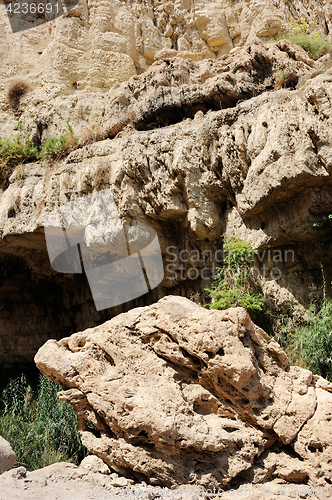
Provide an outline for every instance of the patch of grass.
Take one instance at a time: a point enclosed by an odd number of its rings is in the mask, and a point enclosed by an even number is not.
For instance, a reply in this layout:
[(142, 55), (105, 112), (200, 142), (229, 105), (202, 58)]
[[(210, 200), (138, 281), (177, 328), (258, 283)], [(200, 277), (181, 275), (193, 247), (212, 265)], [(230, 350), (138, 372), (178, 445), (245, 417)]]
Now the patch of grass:
[(49, 161), (61, 159), (59, 158), (76, 148), (78, 142), (74, 134), (73, 129), (67, 121), (67, 129), (65, 133), (58, 138), (51, 138), (44, 141), (42, 145), (41, 150), (38, 155), (39, 158), (46, 159)]
[(5, 187), (8, 179), (15, 167), (27, 162), (32, 162), (41, 159), (45, 160), (49, 162), (58, 160), (65, 155), (68, 154), (77, 147), (78, 143), (71, 126), (67, 121), (67, 131), (58, 138), (52, 138), (44, 141), (40, 150), (33, 142), (31, 136), (28, 136), (19, 121), (17, 128), (20, 134), (14, 135), (6, 139), (0, 138), (0, 183)]
[(0, 138), (0, 180), (2, 184), (10, 175), (15, 167), (21, 164), (25, 161), (33, 161), (37, 160), (39, 153), (37, 147), (33, 143), (31, 137), (22, 137), (19, 135), (15, 135), (5, 140)]
[(322, 36), (318, 34), (318, 37), (314, 34), (296, 33), (289, 33), (286, 38), (304, 49), (312, 59), (316, 60), (318, 59), (332, 50), (332, 44), (326, 36)]
[(87, 453), (86, 449), (82, 446), (80, 438), (77, 432), (77, 417), (70, 405), (65, 402), (60, 402), (57, 396), (57, 392), (62, 391), (61, 387), (41, 376), (38, 387), (34, 391), (23, 374), (18, 378), (10, 381), (2, 393), (0, 416), (0, 435), (10, 443), (17, 456), (16, 466), (23, 466), (32, 471), (60, 461), (72, 462), (78, 464)]
[(308, 54), (310, 58), (316, 60), (328, 53), (332, 50), (332, 44), (327, 37), (315, 32), (311, 34), (305, 33), (284, 33), (273, 39), (268, 40), (264, 43), (275, 43), (282, 39), (286, 39), (303, 48)]
[(39, 154), (39, 158), (46, 159), (49, 161), (56, 160), (60, 159), (61, 157), (75, 149), (77, 146), (78, 142), (74, 134), (72, 127), (67, 120), (67, 129), (65, 133), (58, 138), (52, 138), (48, 139), (43, 142), (41, 150)]

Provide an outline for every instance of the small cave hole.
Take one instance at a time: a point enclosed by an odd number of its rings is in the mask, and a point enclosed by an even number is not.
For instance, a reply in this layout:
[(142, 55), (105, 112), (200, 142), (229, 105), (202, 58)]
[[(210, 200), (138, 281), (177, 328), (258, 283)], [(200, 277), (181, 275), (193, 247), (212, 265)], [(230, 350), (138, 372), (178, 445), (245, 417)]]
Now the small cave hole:
[(238, 430), (238, 428), (234, 427), (226, 426), (228, 427), (223, 427), (223, 430), (227, 431), (226, 432), (230, 433), (234, 432)]
[(146, 431), (144, 430), (140, 431), (138, 434), (138, 436), (141, 436), (147, 438), (149, 437)]
[(86, 422), (88, 429), (88, 431), (92, 433), (95, 437), (100, 438), (101, 434), (99, 429), (93, 424), (88, 421)]
[(216, 353), (216, 355), (223, 356), (225, 355), (225, 353), (223, 349), (224, 348), (219, 348), (219, 349)]
[(312, 445), (308, 446), (309, 451), (313, 453), (316, 453), (316, 451), (321, 452), (319, 453), (323, 452), (323, 448), (322, 445), (318, 444), (314, 444), (316, 445)]

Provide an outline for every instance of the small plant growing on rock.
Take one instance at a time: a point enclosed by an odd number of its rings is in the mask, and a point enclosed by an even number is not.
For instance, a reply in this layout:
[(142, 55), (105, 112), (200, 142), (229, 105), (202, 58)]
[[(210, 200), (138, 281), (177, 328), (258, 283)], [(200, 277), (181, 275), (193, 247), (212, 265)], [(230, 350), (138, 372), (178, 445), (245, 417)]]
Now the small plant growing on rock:
[[(6, 139), (0, 138), (0, 183), (2, 187), (6, 187), (8, 183), (8, 179), (15, 167), (20, 166), (24, 163), (36, 161), (40, 159), (45, 159), (49, 162), (54, 160), (58, 160), (66, 154), (68, 154), (77, 147), (78, 142), (74, 134), (72, 126), (67, 121), (67, 129), (64, 134), (57, 138), (46, 139), (42, 144), (41, 150), (34, 144), (32, 138), (24, 130), (20, 122), (19, 122), (16, 129), (21, 133)], [(20, 171), (17, 175), (20, 176)]]
[(250, 273), (250, 270), (254, 262), (254, 252), (249, 242), (242, 241), (235, 235), (230, 237), (224, 237), (224, 252), (225, 254), (224, 265), (215, 276), (212, 288), (206, 290), (214, 301), (207, 306), (211, 309), (226, 309), (230, 307), (244, 307), (255, 319), (265, 312), (263, 295), (252, 292), (253, 284)]
[(269, 40), (265, 43), (274, 43), (282, 39), (286, 39), (303, 48), (308, 53), (309, 57), (315, 60), (326, 54), (332, 50), (332, 43), (328, 40), (327, 36), (321, 35), (317, 29), (318, 25), (314, 20), (307, 21), (303, 16), (299, 19), (290, 18), (291, 32), (279, 34), (275, 39)]
[(19, 135), (15, 135), (5, 140), (0, 138), (0, 182), (4, 187), (8, 181), (8, 179), (16, 166), (20, 165), (25, 161), (35, 161), (38, 157), (39, 152), (37, 148), (33, 143), (31, 137), (22, 137)]
[(278, 90), (282, 88), (286, 87), (287, 84), (289, 80), (290, 75), (289, 72), (283, 70), (277, 75), (276, 80), (275, 90)]
[(7, 212), (7, 217), (10, 218), (14, 218), (16, 216), (16, 212), (14, 206), (13, 206), (9, 207), (9, 208)]
[(67, 129), (65, 133), (58, 138), (52, 138), (48, 139), (43, 142), (41, 150), (38, 155), (39, 158), (46, 158), (49, 162), (52, 160), (58, 160), (62, 156), (70, 152), (76, 148), (78, 142), (74, 134), (72, 126), (67, 121)]

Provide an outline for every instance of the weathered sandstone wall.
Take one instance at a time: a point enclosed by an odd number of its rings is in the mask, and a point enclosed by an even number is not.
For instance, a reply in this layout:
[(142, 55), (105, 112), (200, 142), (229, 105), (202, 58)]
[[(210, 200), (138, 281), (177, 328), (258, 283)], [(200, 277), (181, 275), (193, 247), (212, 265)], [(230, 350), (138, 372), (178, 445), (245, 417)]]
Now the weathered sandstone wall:
[[(288, 27), (289, 17), (316, 17), (321, 32), (329, 34), (331, 18), (328, 2), (273, 1), (225, 2), (110, 2), (91, 4), (81, 3), (69, 14), (55, 21), (24, 32), (12, 34), (2, 4), (0, 16), (2, 34), (0, 45), (0, 136), (7, 136), (14, 132), (19, 120), (36, 141), (62, 135), (68, 120), (81, 142), (80, 147), (57, 165), (25, 164), (14, 172), (7, 187), (0, 193), (0, 297), (0, 362), (4, 365), (33, 359), (36, 350), (50, 337), (58, 338), (94, 326), (131, 307), (150, 304), (169, 292), (188, 296), (209, 286), (209, 281), (188, 279), (187, 272), (192, 265), (185, 262), (184, 278), (177, 263), (158, 288), (143, 297), (110, 311), (96, 312), (86, 279), (79, 275), (62, 275), (51, 270), (46, 249), (43, 227), (48, 214), (57, 206), (94, 191), (111, 187), (123, 222), (129, 224), (136, 220), (149, 224), (157, 231), (166, 268), (170, 258), (167, 247), (176, 246), (178, 250), (215, 251), (222, 248), (221, 233), (239, 234), (252, 240), (254, 247), (260, 250), (268, 279), (275, 265), (268, 257), (268, 250), (294, 251), (294, 258), (278, 260), (281, 275), (278, 281), (260, 278), (260, 284), (269, 301), (280, 309), (294, 296), (294, 305), (302, 306), (321, 294), (320, 262), (325, 266), (326, 278), (330, 284), (329, 234), (315, 231), (313, 224), (321, 221), (332, 211), (331, 186), (331, 55), (315, 62), (303, 51), (287, 42), (264, 46), (255, 38), (269, 36)], [(32, 87), (15, 111), (10, 107), (6, 97), (8, 86), (20, 77)], [(275, 90), (281, 74), (289, 75), (283, 89)], [(203, 260), (193, 267), (205, 268)]]
[(269, 37), (290, 28), (289, 19), (303, 16), (316, 21), (322, 34), (329, 34), (332, 26), (332, 16), (329, 0), (293, 0), (287, 3), (282, 0), (214, 0), (179, 0), (173, 1), (133, 0), (80, 0), (79, 4), (66, 15), (49, 23), (13, 35), (6, 13), (4, 4), (0, 5), (0, 111), (6, 111), (5, 95), (8, 85), (17, 79), (24, 79), (34, 88), (38, 88), (45, 97), (75, 94), (79, 91), (90, 92), (106, 92), (116, 83), (127, 81), (131, 76), (142, 73), (157, 59), (166, 54), (176, 55), (196, 61), (207, 58), (218, 59), (235, 47), (240, 46), (256, 37)]
[[(144, 74), (133, 78), (107, 94), (58, 97), (52, 101), (28, 103), (22, 108), (21, 120), (25, 129), (34, 136), (40, 123), (44, 136), (58, 136), (68, 118), (76, 130), (84, 132), (90, 112), (103, 117), (97, 132), (103, 139), (79, 148), (58, 164), (47, 167), (41, 163), (25, 165), (13, 173), (0, 201), (2, 290), (1, 333), (1, 362), (10, 362), (31, 359), (40, 345), (51, 336), (56, 338), (97, 324), (130, 307), (149, 304), (169, 292), (188, 295), (209, 285), (209, 281), (188, 279), (187, 273), (181, 274), (178, 260), (170, 273), (166, 267), (171, 259), (168, 248), (175, 245), (177, 254), (182, 250), (215, 251), (222, 248), (221, 235), (225, 232), (251, 238), (254, 247), (262, 250), (277, 249), (294, 251), (294, 259), (277, 262), (282, 274), (279, 281), (270, 280), (269, 273), (276, 263), (263, 258), (269, 272), (260, 281), (268, 299), (280, 308), (294, 296), (297, 305), (306, 305), (312, 296), (313, 287), (321, 288), (320, 261), (324, 264), (328, 284), (330, 280), (330, 264), (326, 234), (313, 229), (313, 224), (332, 212), (331, 189), (331, 75), (323, 69), (330, 66), (330, 55), (315, 64), (304, 52), (288, 42), (267, 46), (256, 41), (215, 62), (210, 60), (198, 62), (176, 58), (158, 61)], [(158, 288), (141, 298), (114, 309), (97, 313), (85, 278), (81, 275), (63, 275), (52, 270), (47, 255), (43, 227), (49, 213), (56, 207), (83, 195), (108, 187), (112, 188), (119, 213), (124, 223), (129, 224), (136, 220), (149, 225), (157, 231), (166, 270), (165, 279)], [(289, 73), (288, 88), (273, 91), (277, 76), (283, 71)], [(202, 259), (196, 264), (185, 263), (185, 268), (196, 267), (201, 270), (206, 264)], [(305, 77), (308, 81), (295, 91), (294, 86)], [(13, 209), (15, 217), (9, 217), (9, 208)]]

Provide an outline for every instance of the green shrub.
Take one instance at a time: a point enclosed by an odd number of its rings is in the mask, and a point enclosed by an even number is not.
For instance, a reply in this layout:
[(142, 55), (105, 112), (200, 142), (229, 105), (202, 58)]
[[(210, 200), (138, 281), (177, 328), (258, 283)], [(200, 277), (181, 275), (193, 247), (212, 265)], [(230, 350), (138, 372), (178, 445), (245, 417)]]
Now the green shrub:
[(303, 48), (308, 53), (309, 57), (315, 60), (326, 54), (332, 50), (332, 44), (326, 36), (319, 35), (317, 32), (311, 33), (313, 34), (292, 32), (280, 35), (275, 39), (266, 41), (265, 43), (274, 43), (282, 39), (286, 39)]
[(22, 137), (19, 135), (15, 135), (17, 136), (12, 136), (5, 140), (0, 137), (0, 169), (3, 171), (7, 171), (16, 166), (27, 160), (29, 161), (33, 161), (37, 159), (39, 153), (37, 147), (33, 143), (30, 137)]
[(322, 35), (315, 36), (315, 34), (295, 33), (290, 33), (285, 37), (290, 41), (306, 50), (309, 56), (313, 59), (318, 59), (332, 50), (332, 45), (326, 36), (320, 36)]
[(10, 443), (17, 456), (16, 466), (24, 466), (31, 471), (61, 461), (67, 461), (78, 463), (84, 456), (86, 452), (81, 443), (77, 430), (77, 418), (69, 403), (59, 401), (56, 393), (63, 389), (41, 375), (39, 384), (35, 392), (28, 383), (24, 375), (18, 378), (10, 381), (3, 391), (1, 399), (2, 407), (0, 414), (0, 435)]
[(314, 373), (332, 381), (332, 300), (326, 300), (317, 314), (312, 306), (310, 309), (310, 317), (306, 325), (297, 329), (295, 333), (289, 338), (286, 352), (290, 355), (291, 361), (297, 363), (299, 360), (301, 365), (309, 369)]
[(206, 290), (214, 301), (207, 306), (211, 309), (217, 309), (222, 310), (231, 307), (244, 307), (252, 316), (255, 321), (265, 312), (263, 295), (252, 292), (253, 284), (250, 274), (250, 269), (254, 262), (254, 254), (250, 242), (241, 241), (237, 236), (224, 237), (224, 264), (215, 277), (211, 289)]
[(48, 139), (43, 142), (41, 150), (39, 154), (39, 158), (46, 159), (50, 161), (53, 159), (57, 159), (65, 153), (70, 151), (76, 147), (77, 143), (73, 130), (70, 124), (67, 121), (67, 129), (65, 133), (58, 138), (52, 138)]
[(19, 121), (17, 128), (21, 133), (21, 135), (12, 136), (5, 140), (0, 138), (0, 184), (5, 185), (8, 181), (8, 179), (15, 167), (26, 162), (32, 162), (41, 159), (46, 160), (49, 162), (53, 160), (59, 160), (63, 155), (68, 153), (77, 147), (77, 140), (71, 126), (67, 121), (67, 129), (65, 133), (58, 138), (52, 138), (44, 141), (40, 150), (33, 142), (31, 137), (24, 131), (22, 126)]

